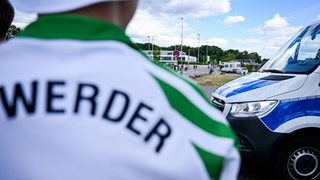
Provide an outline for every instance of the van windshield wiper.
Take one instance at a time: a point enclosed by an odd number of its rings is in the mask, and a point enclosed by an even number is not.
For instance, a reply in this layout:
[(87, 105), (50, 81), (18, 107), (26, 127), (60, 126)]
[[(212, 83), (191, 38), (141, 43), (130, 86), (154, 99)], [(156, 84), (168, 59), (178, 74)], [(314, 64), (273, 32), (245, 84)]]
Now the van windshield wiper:
[(276, 73), (286, 73), (284, 71), (276, 69), (264, 69), (263, 72), (267, 72)]

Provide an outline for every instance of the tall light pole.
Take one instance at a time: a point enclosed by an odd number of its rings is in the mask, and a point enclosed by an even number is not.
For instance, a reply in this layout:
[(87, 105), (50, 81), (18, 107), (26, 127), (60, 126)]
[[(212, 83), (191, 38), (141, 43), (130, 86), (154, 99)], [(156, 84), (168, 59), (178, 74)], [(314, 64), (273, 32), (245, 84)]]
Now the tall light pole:
[(147, 36), (149, 40), (148, 47), (149, 52), (150, 50), (151, 38), (150, 36)]
[(153, 35), (152, 37), (151, 35), (151, 43), (152, 51), (151, 49), (152, 59), (154, 59), (153, 48), (154, 50), (154, 42), (153, 44), (154, 39), (156, 36), (157, 35)]
[(188, 64), (187, 69), (189, 67), (190, 59), (190, 49), (188, 49)]
[(150, 52), (150, 43), (151, 45), (151, 56), (153, 60), (153, 42), (155, 37), (157, 37), (157, 35), (152, 35), (154, 36), (148, 36), (149, 40), (148, 48)]
[(183, 19), (184, 21), (183, 17), (180, 17), (181, 21), (182, 19), (181, 28), (181, 61), (182, 63), (182, 59), (183, 45), (183, 21), (184, 23)]
[(205, 60), (207, 64), (208, 56), (208, 43), (207, 41), (206, 54), (206, 60)]
[(201, 56), (199, 56), (200, 52), (199, 54), (200, 42), (200, 34), (198, 32), (198, 58), (197, 56), (199, 63), (200, 61), (199, 57)]

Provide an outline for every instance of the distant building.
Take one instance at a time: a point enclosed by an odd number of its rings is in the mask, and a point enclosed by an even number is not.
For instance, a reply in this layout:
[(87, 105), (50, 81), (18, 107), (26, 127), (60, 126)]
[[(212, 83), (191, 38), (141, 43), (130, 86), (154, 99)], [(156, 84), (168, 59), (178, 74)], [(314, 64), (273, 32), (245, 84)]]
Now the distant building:
[[(241, 66), (245, 66), (247, 65), (252, 66), (251, 71), (257, 71), (259, 69), (260, 65), (257, 60), (249, 59), (233, 59), (235, 60), (231, 60), (228, 62), (223, 62), (219, 61), (219, 64), (222, 68), (223, 69), (227, 72), (230, 71), (231, 68), (233, 72), (234, 71)], [(237, 68), (233, 68), (236, 66)]]
[[(187, 55), (185, 52), (180, 53), (180, 57), (177, 58), (173, 56), (173, 51), (161, 50), (160, 51), (160, 61), (158, 62), (171, 63), (176, 63), (180, 60), (182, 60), (184, 62), (197, 62), (197, 58), (196, 57)], [(144, 50), (144, 51), (147, 55), (149, 57), (152, 59), (153, 59), (153, 54), (151, 50)]]
[(257, 60), (249, 59), (237, 59), (234, 61), (237, 61), (244, 65), (259, 65), (258, 61)]
[[(239, 62), (243, 65), (259, 65), (258, 61), (253, 59), (236, 59), (228, 61), (231, 63), (234, 62)], [(219, 61), (219, 65), (223, 65), (224, 62)]]

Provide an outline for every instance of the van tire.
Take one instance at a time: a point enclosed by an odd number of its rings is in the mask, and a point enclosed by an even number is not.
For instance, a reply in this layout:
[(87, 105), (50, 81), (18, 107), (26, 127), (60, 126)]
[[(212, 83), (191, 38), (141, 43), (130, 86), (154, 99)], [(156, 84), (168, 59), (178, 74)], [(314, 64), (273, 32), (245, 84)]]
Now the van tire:
[(275, 162), (274, 168), (274, 172), (277, 177), (283, 179), (292, 179), (307, 180), (316, 179), (320, 178), (320, 138), (315, 136), (306, 136), (302, 137), (298, 137), (293, 139), (282, 147), (277, 155)]

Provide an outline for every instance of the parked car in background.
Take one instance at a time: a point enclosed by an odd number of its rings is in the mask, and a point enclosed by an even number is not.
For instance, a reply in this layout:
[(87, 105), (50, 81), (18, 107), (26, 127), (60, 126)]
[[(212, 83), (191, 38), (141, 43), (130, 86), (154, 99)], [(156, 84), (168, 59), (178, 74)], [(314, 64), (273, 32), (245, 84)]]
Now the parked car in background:
[(264, 64), (259, 71), (239, 78), (221, 86), (212, 93), (211, 101), (215, 105), (223, 112), (239, 139), (242, 158), (243, 162), (247, 162), (253, 167), (271, 176), (276, 175), (276, 179), (320, 179), (320, 20), (303, 28), (276, 53), (276, 55)]
[(236, 73), (242, 75), (240, 76), (248, 75), (248, 69), (246, 67), (242, 67), (236, 71)]

